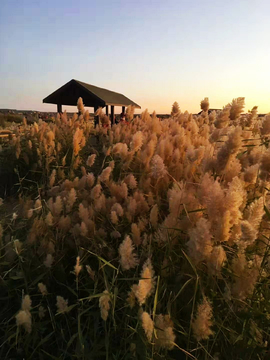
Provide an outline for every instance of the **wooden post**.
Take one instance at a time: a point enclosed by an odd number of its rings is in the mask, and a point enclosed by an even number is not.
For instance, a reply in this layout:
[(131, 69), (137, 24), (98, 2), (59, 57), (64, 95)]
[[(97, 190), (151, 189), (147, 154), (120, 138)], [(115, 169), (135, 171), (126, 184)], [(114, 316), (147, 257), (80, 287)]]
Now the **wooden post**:
[(57, 111), (58, 113), (62, 113), (62, 104), (57, 104)]
[(111, 124), (115, 124), (114, 113), (114, 107), (115, 106), (111, 105)]
[(108, 117), (109, 113), (109, 108), (107, 104), (106, 106), (106, 114)]
[(125, 106), (122, 106), (122, 112), (124, 115), (125, 111)]
[[(94, 116), (94, 121), (95, 127), (98, 123), (99, 125), (99, 116)], [(98, 108), (96, 105), (94, 108), (94, 114), (98, 109)]]

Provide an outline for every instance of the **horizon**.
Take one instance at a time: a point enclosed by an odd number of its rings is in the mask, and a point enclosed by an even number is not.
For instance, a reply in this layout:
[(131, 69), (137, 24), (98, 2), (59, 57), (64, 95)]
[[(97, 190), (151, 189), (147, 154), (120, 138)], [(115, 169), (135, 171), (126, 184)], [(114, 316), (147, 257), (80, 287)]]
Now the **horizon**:
[[(268, 86), (270, 78), (268, 67), (270, 59), (270, 51), (267, 46), (270, 36), (270, 26), (267, 16), (270, 10), (270, 3), (265, 0), (257, 2), (255, 7), (253, 1), (230, 0), (224, 4), (208, 0), (203, 3), (197, 0), (187, 1), (168, 0), (165, 5), (161, 0), (154, 1), (88, 1), (84, 0), (77, 4), (70, 0), (37, 4), (32, 0), (26, 0), (18, 3), (14, 0), (2, 4), (0, 27), (1, 32), (0, 49), (2, 55), (0, 71), (1, 80), (0, 95), (0, 108), (33, 109), (33, 111), (54, 112), (55, 105), (43, 104), (42, 100), (72, 78), (121, 93), (140, 105), (142, 109), (138, 113), (146, 109), (151, 113), (169, 114), (174, 101), (178, 102), (182, 113), (186, 110), (192, 113), (199, 112), (201, 99), (209, 97), (210, 108), (221, 108), (231, 102), (233, 98), (245, 97), (245, 113), (257, 105), (259, 114), (270, 112)], [(63, 106), (68, 112), (70, 107)]]
[[(54, 113), (58, 114), (56, 110), (49, 111), (45, 111), (34, 109), (26, 109), (6, 108), (0, 108), (0, 112), (4, 110), (22, 112), (28, 112), (49, 113)], [(63, 104), (63, 112), (65, 111), (70, 114), (71, 112), (72, 114), (77, 112), (77, 107), (75, 106), (64, 106)], [(145, 110), (141, 109), (135, 109), (134, 115), (139, 115)], [(170, 111), (166, 113), (160, 113), (156, 112), (157, 116), (158, 115), (166, 116), (164, 115), (170, 116), (171, 111)], [(85, 109), (89, 111), (90, 114), (94, 114), (94, 111), (90, 110), (94, 108), (84, 106)], [(190, 114), (195, 115), (202, 111), (200, 107), (197, 112), (191, 113), (190, 111)], [(269, 114), (269, 112), (263, 113), (258, 111), (258, 116), (261, 115), (265, 115)], [(222, 110), (222, 108), (209, 108), (209, 110)], [(249, 110), (248, 111), (244, 111), (240, 114), (243, 115), (247, 114)], [(121, 115), (121, 111), (119, 112), (115, 111), (115, 115)], [(73, 112), (72, 109), (65, 109), (65, 107), (73, 108)], [(182, 112), (182, 113), (189, 110), (185, 110), (180, 112)], [(103, 111), (104, 113), (105, 108), (104, 106)]]

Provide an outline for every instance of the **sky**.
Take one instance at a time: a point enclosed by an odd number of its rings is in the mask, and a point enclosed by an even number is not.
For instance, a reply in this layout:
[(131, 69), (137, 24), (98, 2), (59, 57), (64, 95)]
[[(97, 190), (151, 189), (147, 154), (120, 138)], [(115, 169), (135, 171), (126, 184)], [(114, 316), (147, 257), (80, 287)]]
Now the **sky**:
[[(209, 98), (211, 108), (221, 108), (237, 97), (246, 97), (245, 112), (258, 105), (260, 114), (270, 112), (270, 23), (269, 19), (270, 7), (270, 0), (184, 0), (45, 0), (2, 0), (0, 16), (0, 108), (47, 111), (56, 111), (56, 105), (42, 104), (42, 99), (70, 80), (75, 79), (122, 93), (145, 109), (159, 113), (170, 113), (173, 102), (177, 100), (182, 111), (188, 110), (193, 113), (200, 111), (200, 101), (205, 97)], [(64, 109), (75, 111), (75, 107), (64, 107)]]

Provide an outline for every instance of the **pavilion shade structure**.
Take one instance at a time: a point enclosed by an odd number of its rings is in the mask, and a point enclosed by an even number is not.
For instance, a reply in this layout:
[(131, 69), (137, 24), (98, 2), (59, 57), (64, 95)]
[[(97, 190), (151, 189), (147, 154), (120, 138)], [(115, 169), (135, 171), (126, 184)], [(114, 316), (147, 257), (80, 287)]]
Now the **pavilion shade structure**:
[(43, 103), (47, 103), (61, 105), (67, 105), (76, 106), (79, 97), (82, 97), (84, 105), (87, 107), (93, 107), (95, 108), (102, 107), (102, 108), (109, 105), (114, 106), (120, 106), (125, 107), (131, 105), (135, 106), (135, 108), (141, 108), (140, 106), (125, 96), (119, 93), (88, 84), (77, 80), (73, 79), (67, 83), (51, 94), (43, 99)]

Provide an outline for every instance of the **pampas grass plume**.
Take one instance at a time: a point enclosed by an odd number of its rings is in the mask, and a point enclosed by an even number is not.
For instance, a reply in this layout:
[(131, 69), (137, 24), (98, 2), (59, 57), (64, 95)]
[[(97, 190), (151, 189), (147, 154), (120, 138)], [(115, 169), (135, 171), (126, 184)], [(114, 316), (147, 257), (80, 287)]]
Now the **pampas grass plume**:
[(230, 111), (230, 119), (232, 120), (236, 120), (240, 115), (243, 111), (245, 104), (245, 99), (244, 97), (240, 97), (236, 99), (233, 99)]
[(31, 306), (32, 302), (30, 297), (29, 295), (25, 295), (22, 301), (22, 307), (21, 305), (22, 310), (29, 311), (31, 310)]
[(61, 196), (57, 196), (55, 201), (53, 205), (53, 213), (57, 216), (58, 216), (62, 213), (63, 209), (63, 202), (61, 198)]
[(100, 196), (102, 188), (100, 184), (97, 184), (91, 191), (91, 197), (92, 199), (96, 199)]
[(69, 191), (67, 203), (67, 211), (71, 211), (72, 208), (77, 198), (76, 190), (73, 188), (72, 187), (70, 191)]
[[(23, 244), (22, 242), (21, 242), (17, 239), (15, 240), (14, 241), (14, 245), (15, 251), (19, 256), (22, 250)], [(1, 228), (0, 230), (0, 241), (1, 239)]]
[(88, 228), (85, 222), (83, 221), (82, 220), (80, 227), (80, 232), (82, 236), (86, 237), (88, 234)]
[(201, 109), (206, 112), (208, 111), (209, 107), (209, 100), (206, 96), (206, 99), (205, 97), (203, 101), (202, 99), (200, 106), (201, 104)]
[(176, 337), (173, 331), (173, 323), (169, 316), (160, 314), (155, 317), (156, 337), (154, 340), (156, 348), (157, 347), (159, 347), (170, 350), (173, 349)]
[(21, 326), (22, 325), (28, 333), (31, 333), (32, 329), (32, 319), (30, 311), (32, 302), (29, 295), (25, 295), (22, 301), (21, 309), (16, 316), (16, 320), (17, 326)]
[(86, 182), (90, 189), (94, 184), (95, 180), (94, 174), (93, 176), (93, 173), (88, 173), (86, 176)]
[(40, 292), (43, 296), (47, 295), (48, 293), (46, 285), (42, 283), (38, 283), (38, 288)]
[(42, 203), (40, 199), (37, 199), (35, 202), (35, 203), (34, 207), (36, 212), (39, 213), (41, 212), (42, 208)]
[(206, 260), (212, 251), (212, 245), (210, 229), (210, 223), (206, 219), (202, 218), (197, 221), (196, 226), (189, 230), (190, 239), (187, 243), (188, 250), (189, 256), (193, 259), (195, 263), (199, 263), (201, 261)]
[(71, 226), (71, 220), (69, 216), (68, 215), (66, 216), (61, 216), (61, 217), (58, 223), (58, 227), (65, 232), (69, 231), (69, 230)]
[(261, 198), (255, 200), (248, 208), (246, 214), (247, 212), (246, 218), (254, 228), (256, 230), (258, 230), (264, 214), (265, 213), (264, 208), (264, 201), (263, 197), (259, 197)]
[(123, 270), (128, 270), (132, 268), (135, 268), (138, 264), (138, 260), (136, 255), (134, 252), (134, 246), (129, 236), (126, 236), (124, 240), (120, 245), (119, 247), (120, 263)]
[(91, 265), (86, 265), (86, 269), (90, 277), (94, 282), (95, 280), (95, 271), (93, 271), (91, 267), (89, 266)]
[(156, 228), (158, 224), (158, 206), (156, 203), (152, 208), (150, 214), (150, 222), (153, 227)]
[(116, 211), (111, 211), (111, 215), (110, 215), (112, 223), (115, 224), (119, 223), (118, 222), (118, 217)]
[(54, 221), (54, 219), (51, 213), (52, 212), (49, 212), (46, 217), (45, 222), (46, 222), (48, 226), (52, 226)]
[(171, 116), (175, 117), (173, 116), (176, 116), (180, 115), (180, 108), (178, 102), (175, 101), (172, 106), (171, 115)]
[(112, 170), (112, 169), (109, 165), (108, 167), (104, 169), (99, 177), (100, 181), (105, 182), (107, 182), (109, 180)]
[(23, 326), (28, 333), (31, 333), (32, 329), (32, 320), (30, 312), (22, 310), (20, 310), (16, 316), (16, 320), (17, 326)]
[(101, 313), (101, 316), (104, 321), (106, 321), (108, 317), (108, 315), (110, 308), (110, 298), (109, 293), (106, 289), (103, 293), (103, 294), (99, 299), (99, 305)]
[(112, 206), (111, 211), (115, 211), (118, 216), (122, 217), (124, 215), (124, 211), (122, 207), (119, 203), (116, 203)]
[(152, 158), (151, 163), (151, 176), (156, 179), (164, 177), (166, 173), (166, 168), (162, 159), (159, 155), (156, 155)]
[(219, 274), (224, 264), (227, 259), (226, 253), (222, 246), (220, 245), (216, 246), (214, 246), (212, 251), (207, 261), (209, 269), (212, 274), (217, 275)]
[(79, 97), (77, 102), (77, 106), (78, 110), (80, 113), (80, 114), (84, 114), (85, 109), (84, 111), (83, 99), (80, 97)]
[(131, 309), (136, 305), (136, 294), (135, 296), (138, 287), (139, 286), (135, 284), (131, 287), (131, 291), (128, 294), (127, 300), (126, 300), (128, 304)]
[(58, 311), (56, 312), (60, 313), (63, 313), (68, 311), (68, 300), (65, 300), (62, 296), (57, 296), (56, 298), (57, 302), (56, 303), (57, 309)]
[(45, 267), (50, 268), (51, 268), (52, 264), (54, 260), (52, 255), (51, 254), (47, 254), (46, 258), (44, 262)]
[(143, 305), (147, 299), (152, 293), (154, 291), (155, 283), (154, 272), (151, 261), (150, 259), (146, 259), (148, 260), (144, 263), (143, 268), (141, 274), (141, 280), (139, 280), (139, 283), (136, 289), (135, 295), (140, 305)]
[(93, 154), (89, 156), (87, 160), (86, 165), (89, 167), (93, 166), (94, 163), (96, 158), (96, 154)]
[(38, 308), (39, 312), (38, 310), (39, 318), (42, 319), (45, 317), (45, 313), (46, 311), (44, 307), (42, 306), (41, 306)]
[(139, 151), (143, 144), (143, 135), (142, 131), (139, 131), (137, 132), (133, 135), (131, 147), (134, 152)]
[(51, 188), (52, 188), (55, 182), (56, 172), (55, 168), (54, 170), (53, 168), (51, 175), (50, 174), (49, 184)]
[(77, 278), (78, 278), (79, 274), (82, 269), (82, 265), (80, 265), (80, 258), (78, 255), (76, 259), (76, 264), (74, 268), (74, 271)]
[(154, 325), (153, 321), (148, 313), (144, 311), (141, 316), (142, 326), (144, 330), (146, 335), (149, 342), (151, 342), (151, 341), (153, 334), (154, 329)]
[(137, 188), (137, 181), (133, 174), (128, 174), (130, 175), (126, 176), (124, 180), (126, 184), (127, 184), (130, 189), (134, 189)]
[(196, 317), (193, 321), (192, 324), (193, 334), (197, 341), (205, 340), (209, 338), (209, 336), (213, 334), (213, 332), (211, 328), (213, 324), (212, 319), (212, 308), (207, 298), (204, 298), (202, 303), (198, 306), (197, 311)]
[(139, 228), (137, 224), (136, 223), (132, 223), (131, 227), (132, 237), (134, 242), (137, 246), (141, 244), (141, 233)]

